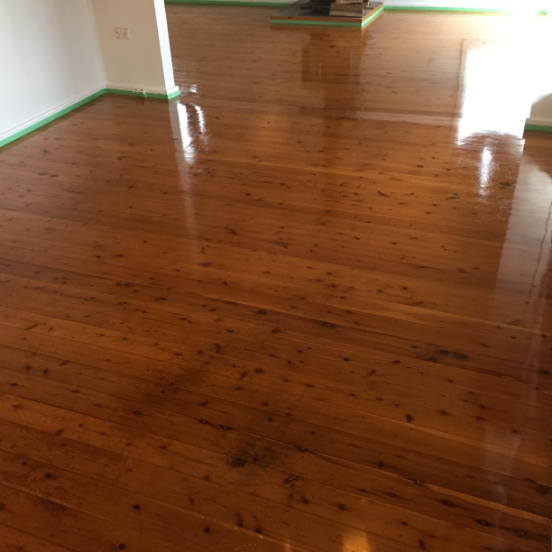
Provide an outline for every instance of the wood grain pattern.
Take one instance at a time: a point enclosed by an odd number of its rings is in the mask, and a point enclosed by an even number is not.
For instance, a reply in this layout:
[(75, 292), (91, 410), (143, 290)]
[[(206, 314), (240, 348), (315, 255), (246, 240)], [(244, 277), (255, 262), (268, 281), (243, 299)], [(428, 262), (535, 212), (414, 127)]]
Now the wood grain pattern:
[(455, 14), (385, 13), (370, 30), (270, 29), (268, 9), (239, 7), (167, 6), (177, 82), (184, 92), (178, 104), (106, 96), (0, 152), (0, 549), (10, 552), (219, 551), (300, 552), (545, 552), (550, 542), (552, 368), (551, 263), (552, 137), (537, 133), (498, 132), (470, 117), (464, 94), (472, 85), (468, 60), (490, 44), (494, 56), (506, 55), (515, 43), (513, 18)]

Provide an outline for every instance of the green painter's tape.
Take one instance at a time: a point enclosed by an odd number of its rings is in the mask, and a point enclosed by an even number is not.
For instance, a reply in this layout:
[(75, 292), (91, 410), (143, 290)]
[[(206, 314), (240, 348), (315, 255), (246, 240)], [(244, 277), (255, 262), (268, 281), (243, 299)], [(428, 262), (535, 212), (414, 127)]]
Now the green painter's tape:
[(172, 93), (167, 95), (166, 98), (168, 100), (172, 100), (176, 98), (180, 97), (181, 93), (180, 94), (180, 90), (178, 90)]
[(101, 90), (84, 99), (52, 115), (20, 131), (0, 141), (0, 148), (34, 131), (59, 118), (93, 100), (105, 94), (105, 90)]
[[(490, 8), (464, 8), (442, 7), (434, 6), (430, 7), (412, 6), (385, 6), (384, 10), (407, 11), (441, 11), (454, 12), (477, 13), (490, 13), (494, 14), (501, 13), (509, 13), (503, 10)], [(547, 10), (537, 12), (540, 15), (547, 15)]]
[(180, 91), (178, 90), (170, 94), (147, 93), (143, 94), (117, 89), (102, 89), (78, 102), (16, 133), (0, 141), (0, 148), (7, 145), (24, 136), (48, 124), (95, 99), (100, 97), (107, 93), (151, 99), (159, 99), (169, 101), (174, 99), (180, 96)]
[(310, 21), (288, 20), (271, 20), (271, 24), (296, 25), (304, 25), (327, 26), (332, 26), (351, 27), (360, 28), (362, 24), (351, 22), (336, 22), (328, 21), (330, 22), (318, 21)]
[(154, 99), (170, 100), (179, 96), (180, 96), (180, 91), (177, 91), (170, 94), (169, 95), (156, 93), (151, 93), (147, 92), (143, 93), (118, 89), (113, 89), (109, 88), (104, 91), (104, 93), (129, 96), (141, 98)]
[(381, 15), (383, 14), (384, 8), (383, 8), (363, 21), (362, 26), (363, 28)]
[(538, 125), (530, 124), (526, 124), (525, 126), (525, 130), (534, 131), (548, 132), (552, 132), (552, 126)]

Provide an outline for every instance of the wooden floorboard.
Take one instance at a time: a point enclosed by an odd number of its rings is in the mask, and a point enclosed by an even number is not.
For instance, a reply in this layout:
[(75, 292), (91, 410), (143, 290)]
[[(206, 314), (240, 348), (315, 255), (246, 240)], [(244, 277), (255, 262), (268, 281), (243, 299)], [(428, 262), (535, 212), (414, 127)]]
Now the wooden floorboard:
[(8, 552), (176, 552), (257, 550), (261, 552), (548, 552), (552, 498), (552, 377), (551, 242), (552, 136), (538, 133), (496, 129), (486, 126), (484, 83), (478, 97), (479, 119), (469, 112), (465, 92), (475, 85), (468, 64), (487, 46), (499, 62), (519, 41), (515, 18), (489, 15), (387, 12), (366, 31), (270, 28), (267, 8), (167, 6), (175, 75), (183, 97), (174, 103), (105, 96), (0, 151), (0, 550)]

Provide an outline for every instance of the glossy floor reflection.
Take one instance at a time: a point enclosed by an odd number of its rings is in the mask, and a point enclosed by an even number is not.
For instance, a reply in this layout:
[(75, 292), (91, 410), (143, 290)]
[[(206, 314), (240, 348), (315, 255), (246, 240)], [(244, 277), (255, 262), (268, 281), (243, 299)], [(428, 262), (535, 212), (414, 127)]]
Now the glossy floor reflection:
[[(6, 550), (103, 551), (415, 552), (548, 551), (550, 544), (551, 479), (552, 321), (550, 306), (552, 226), (552, 135), (521, 132), (531, 90), (510, 86), (505, 61), (519, 42), (519, 19), (468, 14), (386, 13), (364, 33), (310, 29), (270, 29), (266, 8), (167, 6), (177, 82), (185, 94), (176, 104), (107, 96), (2, 151), (0, 163), (0, 543)], [(538, 37), (543, 19), (532, 18), (522, 25)]]

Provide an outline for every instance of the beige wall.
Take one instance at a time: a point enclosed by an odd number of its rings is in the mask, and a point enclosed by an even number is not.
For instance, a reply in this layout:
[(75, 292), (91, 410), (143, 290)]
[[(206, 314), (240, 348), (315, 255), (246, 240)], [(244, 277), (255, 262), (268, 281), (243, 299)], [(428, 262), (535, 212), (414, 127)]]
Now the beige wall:
[(93, 18), (88, 0), (0, 0), (0, 107), (0, 141), (78, 102), (103, 88), (105, 81), (102, 66), (101, 56), (95, 34)]
[(550, 64), (552, 57), (552, 12), (547, 16), (543, 31), (543, 36), (541, 40), (537, 42), (535, 49), (537, 60), (535, 64), (535, 79), (533, 99), (533, 103), (528, 121), (529, 124), (548, 126), (552, 127), (552, 68)]
[[(126, 90), (143, 90), (147, 92), (166, 94), (175, 91), (175, 87), (166, 18), (165, 8), (163, 0), (91, 0), (94, 12), (98, 37), (101, 49), (105, 71), (107, 88), (114, 88)], [(130, 39), (116, 39), (115, 34), (115, 27), (129, 28)]]

